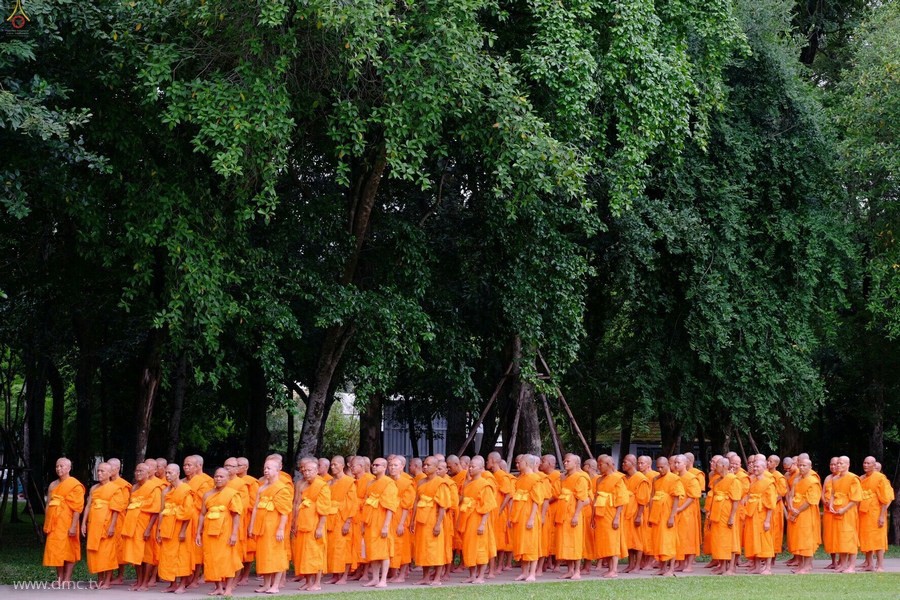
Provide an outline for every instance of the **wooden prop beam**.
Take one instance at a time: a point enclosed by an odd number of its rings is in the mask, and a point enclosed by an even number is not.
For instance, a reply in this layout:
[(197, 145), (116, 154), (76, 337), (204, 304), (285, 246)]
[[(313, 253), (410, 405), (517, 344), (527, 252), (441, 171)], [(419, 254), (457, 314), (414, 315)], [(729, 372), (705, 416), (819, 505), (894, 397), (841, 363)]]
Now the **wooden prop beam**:
[[(565, 398), (558, 385), (554, 384), (554, 386), (559, 396), (560, 402), (564, 409), (576, 433), (583, 445), (589, 458), (594, 459), (590, 446), (584, 437)], [(540, 351), (538, 349), (538, 356), (546, 373), (550, 374), (550, 370)]]
[(521, 407), (522, 399), (524, 396), (524, 386), (520, 386), (520, 394), (516, 406), (516, 410), (510, 437), (508, 451), (507, 464), (512, 471), (512, 458), (514, 453), (518, 427), (521, 413)]
[(558, 433), (550, 411), (549, 404), (547, 400), (546, 395), (542, 393), (540, 395), (551, 432), (551, 437), (553, 442), (556, 455), (558, 461), (558, 465), (562, 466), (562, 458), (560, 441)]
[(481, 426), (488, 412), (495, 401), (499, 392), (500, 391), (513, 367), (513, 362), (510, 362), (509, 366), (496, 387), (494, 392), (477, 420), (470, 430), (469, 434), (457, 453), (457, 456), (462, 456), (469, 445), (477, 433), (477, 429)]

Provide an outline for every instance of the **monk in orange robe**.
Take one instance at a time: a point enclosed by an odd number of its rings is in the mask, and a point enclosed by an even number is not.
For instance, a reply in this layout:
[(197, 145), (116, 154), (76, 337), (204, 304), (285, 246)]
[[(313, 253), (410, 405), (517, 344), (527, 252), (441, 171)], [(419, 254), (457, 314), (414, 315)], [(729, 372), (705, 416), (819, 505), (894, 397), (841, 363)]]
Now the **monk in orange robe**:
[(356, 568), (356, 571), (350, 579), (356, 581), (368, 576), (368, 560), (363, 556), (362, 549), (363, 543), (361, 535), (363, 518), (362, 511), (368, 486), (374, 480), (374, 476), (371, 472), (371, 463), (367, 457), (355, 456), (350, 461), (350, 471), (355, 480), (355, 493), (357, 504), (357, 508), (351, 533), (352, 537), (352, 569)]
[(417, 486), (413, 477), (404, 471), (406, 460), (402, 455), (393, 455), (388, 462), (388, 474), (394, 481), (398, 491), (398, 507), (393, 516), (392, 527), (394, 531), (394, 551), (390, 565), (395, 574), (388, 580), (392, 583), (404, 583), (409, 573), (410, 564), (412, 560), (412, 535), (409, 529), (410, 518), (416, 501)]
[(469, 576), (464, 583), (484, 584), (487, 566), (491, 558), (492, 519), (491, 514), (496, 507), (495, 480), (491, 477), (485, 477), (484, 460), (481, 456), (475, 456), (469, 462), (467, 482), (464, 486), (457, 529), (460, 533), (463, 541), (462, 558), (462, 566), (469, 568)]
[(453, 545), (453, 539), (455, 535), (457, 517), (460, 499), (458, 489), (454, 480), (449, 476), (446, 462), (440, 454), (435, 455), (438, 460), (437, 476), (444, 479), (447, 483), (449, 487), (451, 495), (451, 503), (444, 516), (444, 530), (446, 530), (444, 552), (444, 562), (440, 569), (441, 579), (446, 582), (449, 578), (450, 572), (454, 558)]
[(81, 557), (79, 520), (85, 504), (85, 486), (70, 475), (71, 461), (66, 458), (59, 458), (56, 462), (56, 472), (58, 479), (51, 483), (48, 490), (44, 526), (46, 540), (43, 558), (43, 566), (56, 567), (58, 583), (71, 581), (72, 570)]
[(651, 496), (651, 485), (645, 476), (637, 470), (637, 459), (635, 455), (629, 454), (624, 457), (622, 465), (625, 476), (625, 483), (628, 494), (628, 502), (623, 511), (623, 531), (629, 556), (628, 565), (623, 572), (630, 573), (639, 570), (642, 560), (644, 547), (641, 527), (645, 517), (645, 512)]
[(626, 476), (615, 469), (613, 458), (605, 454), (597, 458), (600, 475), (595, 484), (593, 510), (594, 545), (596, 554), (601, 564), (605, 562), (608, 566), (603, 578), (616, 578), (619, 558), (628, 555), (627, 543), (623, 538), (624, 531), (623, 516), (629, 501)]
[[(447, 473), (456, 488), (457, 507), (459, 501), (462, 497), (462, 489), (466, 482), (468, 475), (467, 471), (462, 468), (462, 461), (455, 455), (448, 455), (446, 461)], [(456, 572), (455, 560), (458, 556), (461, 562), (462, 542), (461, 533), (455, 525), (458, 519), (458, 508), (454, 509), (453, 520), (453, 529), (452, 544), (453, 558), (450, 564), (450, 572)]]
[(659, 457), (657, 461), (658, 476), (654, 483), (654, 491), (649, 508), (649, 518), (656, 558), (659, 563), (659, 570), (657, 574), (662, 576), (675, 574), (673, 560), (677, 553), (677, 539), (678, 531), (676, 527), (675, 518), (678, 505), (685, 497), (685, 491), (680, 478), (669, 470), (669, 460), (665, 457)]
[[(124, 557), (124, 547), (121, 532), (124, 522), (123, 514), (116, 521), (116, 553), (118, 564), (118, 569), (116, 575), (111, 579), (111, 584), (115, 585), (124, 583), (125, 564)], [(124, 490), (126, 501), (126, 506), (130, 498), (132, 484), (123, 477), (120, 476), (121, 466), (121, 460), (117, 458), (110, 458), (107, 462), (110, 467), (110, 475), (109, 480)]]
[(776, 556), (781, 553), (783, 549), (784, 531), (784, 499), (788, 490), (787, 478), (778, 470), (781, 460), (779, 456), (775, 455), (771, 455), (767, 458), (766, 465), (767, 470), (774, 479), (777, 498), (776, 505), (772, 514), (772, 527), (773, 551)]
[(825, 509), (822, 518), (822, 539), (825, 552), (829, 554), (831, 558), (831, 562), (825, 569), (838, 569), (839, 558), (837, 552), (834, 548), (835, 544), (834, 523), (834, 514), (830, 511), (829, 507), (833, 497), (833, 479), (839, 474), (838, 457), (831, 457), (829, 464), (829, 474), (822, 483), (823, 491), (823, 501), (825, 505)]
[(255, 538), (249, 535), (250, 531), (249, 524), (258, 495), (258, 490), (260, 486), (260, 481), (248, 474), (249, 466), (249, 460), (245, 457), (237, 457), (237, 477), (243, 480), (247, 486), (247, 502), (245, 509), (244, 521), (249, 526), (246, 528), (247, 534), (242, 542), (242, 563), (244, 565), (235, 585), (241, 586), (249, 584), (249, 576), (252, 565), (255, 559), (256, 542)]
[(306, 580), (300, 590), (317, 591), (321, 590), (321, 578), (323, 571), (327, 568), (326, 535), (326, 520), (331, 508), (331, 490), (326, 481), (318, 475), (318, 462), (313, 456), (301, 459), (300, 466), (302, 479), (296, 483), (294, 495), (293, 520), (292, 534), (293, 538), (293, 557), (296, 574)]
[[(723, 456), (719, 455), (714, 455), (711, 459), (709, 465), (709, 472), (707, 480), (707, 489), (708, 493), (707, 500), (702, 510), (703, 519), (702, 554), (711, 555), (711, 546), (709, 537), (709, 533), (711, 526), (711, 522), (709, 518), (709, 510), (711, 506), (712, 491), (716, 482), (719, 477), (716, 471), (716, 465), (718, 461)], [(703, 568), (714, 568), (719, 565), (717, 560), (711, 559)]]
[(168, 464), (165, 471), (168, 487), (163, 490), (163, 508), (160, 518), (160, 523), (156, 533), (160, 551), (159, 556), (158, 575), (160, 579), (170, 582), (170, 586), (162, 591), (181, 594), (186, 590), (186, 584), (194, 569), (192, 548), (194, 544), (195, 532), (190, 528), (195, 510), (193, 493), (189, 485), (180, 479), (180, 468), (176, 463)]
[[(244, 478), (239, 476), (239, 465), (237, 457), (230, 457), (225, 460), (223, 466), (230, 476), (226, 486), (235, 489), (239, 494), (244, 511), (241, 516), (237, 549), (241, 557), (242, 563), (241, 572), (236, 575), (235, 585), (242, 585), (241, 580), (245, 570), (249, 573), (250, 565), (245, 561), (246, 549), (250, 517), (257, 497), (250, 497), (250, 487)], [(247, 584), (246, 580), (243, 585)]]
[[(200, 513), (202, 509), (203, 499), (207, 492), (214, 488), (213, 478), (203, 472), (203, 458), (199, 455), (191, 455), (184, 458), (183, 469), (185, 479), (192, 491), (193, 495), (194, 513), (190, 527), (192, 531), (198, 531)], [(202, 548), (195, 543), (192, 547), (192, 559), (194, 570), (187, 584), (188, 589), (199, 587), (200, 573), (203, 562), (203, 555)]]
[(332, 506), (326, 521), (327, 535), (326, 547), (328, 572), (333, 573), (333, 578), (329, 583), (342, 585), (346, 584), (353, 558), (352, 539), (352, 525), (358, 509), (356, 494), (355, 479), (344, 472), (344, 457), (336, 456), (331, 459), (332, 478), (330, 483)]
[(685, 495), (676, 508), (676, 560), (678, 561), (677, 572), (693, 573), (693, 565), (695, 557), (700, 553), (701, 546), (700, 533), (700, 499), (702, 492), (701, 482), (689, 468), (688, 455), (678, 454), (674, 460), (675, 473), (681, 481)]
[(515, 481), (501, 466), (501, 455), (497, 452), (493, 452), (488, 455), (486, 463), (486, 471), (490, 473), (496, 483), (495, 487), (497, 507), (492, 514), (496, 555), (491, 560), (486, 578), (490, 579), (495, 577), (504, 570), (511, 568), (512, 560), (510, 530), (508, 526), (509, 520), (509, 509), (514, 491)]
[[(650, 503), (641, 527), (644, 546), (642, 568), (647, 568), (655, 559), (656, 553), (654, 533), (649, 522), (649, 511)], [(652, 469), (653, 462), (649, 456), (643, 455), (638, 458), (638, 471), (645, 475), (651, 486), (651, 499), (656, 479), (660, 474)]]
[(333, 477), (330, 472), (331, 468), (331, 461), (327, 458), (323, 457), (318, 459), (318, 475), (328, 483), (333, 479)]
[(517, 457), (517, 464), (520, 474), (517, 479), (510, 509), (510, 518), (511, 538), (514, 556), (520, 563), (522, 571), (516, 580), (535, 581), (537, 562), (541, 555), (541, 531), (539, 519), (539, 511), (545, 500), (544, 496), (545, 490), (537, 470), (540, 460), (537, 456), (525, 454)]
[(417, 486), (427, 477), (423, 471), (423, 460), (418, 457), (412, 457), (409, 462), (409, 473), (413, 478)]
[[(160, 550), (157, 540), (159, 521), (159, 513), (157, 519), (153, 525), (150, 535), (145, 541), (143, 563), (145, 567), (145, 587), (150, 588), (157, 584), (159, 556)], [(161, 500), (163, 491), (168, 485), (165, 478), (165, 469), (168, 464), (166, 458), (155, 459), (149, 458), (145, 460), (149, 470), (147, 485), (158, 490)], [(162, 510), (162, 503), (160, 502), (160, 514)]]
[(584, 508), (591, 505), (591, 478), (581, 467), (580, 456), (568, 453), (562, 460), (566, 475), (560, 482), (560, 491), (551, 513), (555, 517), (554, 532), (557, 538), (555, 545), (555, 559), (561, 562), (565, 561), (568, 567), (566, 573), (559, 578), (576, 580), (581, 578), (581, 563), (585, 556), (584, 546), (585, 528), (590, 528), (590, 519), (585, 517)]
[(558, 571), (557, 552), (558, 534), (556, 520), (556, 513), (559, 495), (561, 491), (561, 472), (556, 468), (557, 458), (551, 454), (546, 454), (540, 457), (538, 472), (545, 476), (544, 482), (546, 496), (541, 511), (541, 543), (542, 555), (535, 570), (540, 577), (545, 570)]
[(97, 472), (99, 482), (92, 487), (88, 502), (88, 509), (84, 513), (82, 521), (82, 535), (86, 537), (87, 562), (89, 573), (98, 574), (99, 589), (110, 589), (113, 571), (119, 566), (117, 553), (116, 524), (128, 503), (128, 497), (124, 488), (111, 482), (110, 477), (112, 470), (108, 463), (103, 462), (98, 465)]
[(125, 521), (122, 529), (123, 543), (123, 556), (126, 563), (134, 565), (137, 573), (137, 579), (131, 589), (144, 591), (148, 589), (151, 573), (150, 564), (145, 561), (145, 543), (155, 532), (155, 526), (162, 508), (162, 491), (155, 483), (149, 481), (150, 473), (149, 466), (145, 463), (139, 463), (135, 470), (135, 481), (127, 509), (123, 516)]
[(798, 459), (796, 463), (798, 467), (798, 479), (795, 484), (788, 519), (791, 528), (788, 533), (792, 535), (793, 554), (799, 559), (795, 574), (806, 574), (812, 571), (812, 558), (820, 543), (819, 536), (819, 513), (818, 508), (821, 497), (821, 485), (817, 477), (811, 475), (811, 463), (809, 459)]
[(597, 480), (600, 474), (597, 465), (597, 460), (590, 458), (583, 462), (583, 469), (588, 476), (590, 481), (589, 490), (589, 502), (583, 509), (585, 522), (584, 533), (584, 559), (581, 565), (581, 570), (582, 576), (588, 575), (591, 570), (593, 561), (597, 559), (595, 548), (593, 525), (593, 513), (594, 491)]
[(235, 587), (235, 576), (242, 567), (241, 556), (238, 545), (240, 524), (243, 508), (239, 492), (235, 489), (227, 486), (230, 476), (226, 468), (220, 468), (215, 471), (214, 478), (215, 487), (204, 496), (195, 542), (203, 548), (204, 566), (204, 576), (207, 582), (215, 582), (215, 590), (207, 595), (233, 595)]
[(288, 517), (292, 510), (292, 499), (291, 486), (279, 478), (280, 464), (275, 460), (268, 460), (264, 463), (263, 476), (263, 483), (259, 488), (251, 517), (249, 537), (255, 542), (256, 573), (263, 576), (263, 584), (254, 592), (275, 594), (279, 593), (283, 575), (289, 566), (285, 542)]
[(832, 479), (833, 495), (830, 504), (825, 508), (833, 515), (834, 541), (834, 548), (839, 557), (839, 565), (837, 571), (845, 573), (853, 573), (855, 569), (855, 562), (859, 547), (859, 529), (858, 506), (862, 499), (862, 488), (859, 477), (849, 471), (849, 457), (841, 456), (838, 461), (839, 474)]
[(423, 577), (420, 584), (441, 585), (440, 568), (446, 563), (446, 536), (453, 534), (445, 528), (445, 515), (452, 505), (452, 492), (447, 481), (437, 475), (438, 461), (434, 456), (428, 456), (423, 463), (423, 472), (426, 477), (418, 487), (416, 504), (414, 508), (410, 529), (414, 535), (415, 563), (423, 568)]
[(866, 557), (862, 569), (867, 571), (884, 572), (884, 553), (888, 547), (887, 530), (887, 508), (895, 498), (895, 494), (890, 482), (881, 472), (876, 471), (876, 461), (874, 457), (870, 456), (864, 459), (863, 466), (864, 475), (860, 478), (862, 490), (862, 500), (859, 505), (859, 524), (860, 548)]
[(774, 542), (772, 538), (772, 521), (777, 502), (777, 494), (774, 478), (768, 474), (763, 457), (758, 457), (749, 464), (751, 480), (746, 508), (746, 514), (744, 534), (745, 554), (750, 561), (749, 573), (769, 575), (774, 561)]
[(362, 511), (362, 527), (363, 551), (370, 566), (371, 579), (362, 585), (366, 587), (383, 588), (387, 586), (387, 577), (390, 566), (390, 558), (394, 551), (394, 533), (391, 527), (393, 516), (399, 506), (397, 486), (393, 479), (386, 475), (387, 461), (383, 458), (377, 458), (372, 463), (372, 472), (374, 479), (367, 488)]
[(718, 457), (713, 464), (715, 468), (715, 477), (710, 478), (712, 487), (707, 498), (708, 507), (707, 512), (710, 525), (709, 534), (711, 558), (718, 563), (712, 572), (717, 574), (734, 575), (736, 563), (735, 546), (739, 547), (739, 535), (737, 529), (737, 514), (742, 496), (741, 484), (730, 468), (730, 460), (725, 457)]

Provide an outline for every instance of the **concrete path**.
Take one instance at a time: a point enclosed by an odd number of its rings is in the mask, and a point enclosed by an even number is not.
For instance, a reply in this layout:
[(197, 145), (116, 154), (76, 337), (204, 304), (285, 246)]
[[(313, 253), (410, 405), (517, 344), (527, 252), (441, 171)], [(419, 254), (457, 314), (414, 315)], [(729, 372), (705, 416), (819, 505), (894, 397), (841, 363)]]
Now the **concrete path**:
[[(0, 586), (0, 598), (26, 598), (30, 600), (41, 600), (58, 599), (62, 597), (101, 598), (105, 600), (132, 600), (151, 597), (172, 598), (172, 596), (163, 596), (160, 591), (168, 585), (162, 582), (148, 592), (139, 593), (128, 591), (129, 582), (124, 586), (118, 586), (106, 591), (92, 589), (96, 582), (73, 582), (77, 588), (53, 589), (48, 582), (27, 582), (32, 588), (23, 590), (23, 586)], [(358, 581), (344, 586), (323, 585), (322, 593), (346, 592), (365, 592), (378, 591), (371, 588), (363, 588)], [(513, 581), (520, 571), (506, 571), (499, 577), (488, 581), (485, 585), (513, 584), (520, 585), (530, 585)], [(177, 598), (195, 600), (208, 597), (207, 593), (213, 589), (212, 584), (204, 584), (197, 590), (191, 590)], [(468, 573), (462, 571), (451, 575), (450, 580), (444, 583), (443, 587), (455, 587), (476, 588), (470, 584), (462, 583)], [(254, 594), (253, 589), (259, 583), (254, 580), (254, 585), (237, 588), (235, 596), (260, 598), (261, 594)], [(885, 559), (885, 573), (900, 574), (900, 558)], [(389, 584), (388, 589), (399, 589), (420, 587), (414, 582), (422, 575), (417, 569), (413, 574), (412, 583), (400, 584)], [(713, 577), (701, 563), (694, 573), (688, 574), (679, 573), (676, 577)], [(291, 583), (278, 595), (301, 594), (315, 595), (315, 593), (299, 592), (297, 583)], [(813, 573), (826, 574), (834, 572), (826, 569), (827, 560), (815, 561)], [(652, 571), (646, 570), (638, 574), (619, 575), (619, 579), (653, 578)], [(541, 583), (559, 582), (558, 573), (547, 573), (537, 581)], [(782, 564), (777, 564), (774, 570), (775, 574), (790, 574), (790, 570)], [(598, 571), (594, 570), (582, 580), (599, 580)]]

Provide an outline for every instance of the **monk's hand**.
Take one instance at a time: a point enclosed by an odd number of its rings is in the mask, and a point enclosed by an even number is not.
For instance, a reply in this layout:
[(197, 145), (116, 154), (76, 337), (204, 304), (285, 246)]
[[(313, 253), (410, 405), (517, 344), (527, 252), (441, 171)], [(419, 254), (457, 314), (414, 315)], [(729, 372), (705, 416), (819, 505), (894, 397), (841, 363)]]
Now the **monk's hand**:
[(570, 522), (571, 527), (575, 528), (576, 526), (577, 528), (578, 521), (577, 517), (573, 517)]
[(182, 531), (179, 535), (179, 540), (180, 542), (184, 542), (186, 539), (186, 531)]
[(440, 535), (441, 531), (441, 526), (442, 525), (438, 524), (433, 528), (433, 533), (434, 537), (438, 537)]
[(281, 542), (284, 540), (284, 529), (282, 528), (278, 528), (275, 535), (276, 539), (276, 541)]
[(71, 537), (75, 537), (77, 533), (77, 527), (76, 525), (72, 525), (69, 530), (68, 532), (68, 536)]
[(87, 532), (87, 526), (85, 522), (83, 525), (82, 523), (81, 530), (82, 536), (86, 536)]
[(674, 517), (670, 517), (667, 522), (667, 527), (670, 528), (674, 527)]
[(636, 527), (640, 527), (642, 523), (642, 517), (640, 516), (636, 516), (634, 519), (634, 524)]
[(412, 519), (408, 525), (408, 529), (411, 534), (414, 534), (415, 532), (415, 523)]
[(195, 538), (195, 543), (197, 547), (202, 546), (202, 538), (200, 533), (198, 533)]
[(115, 534), (115, 528), (112, 526), (111, 525), (108, 529), (107, 533), (107, 537), (113, 537)]
[(482, 535), (484, 534), (484, 525), (480, 525), (477, 530), (477, 535), (481, 536)]
[(155, 537), (158, 544), (161, 543), (161, 534), (158, 530), (157, 533)]
[(616, 518), (615, 516), (612, 522), (612, 527), (615, 531), (616, 530), (619, 528), (619, 517), (617, 516)]
[(381, 531), (381, 538), (387, 538), (388, 536), (389, 530), (387, 526), (384, 526)]
[(729, 518), (727, 525), (730, 529), (731, 527), (732, 529), (734, 522), (733, 518)]
[(230, 537), (228, 541), (229, 546), (235, 546), (237, 541), (238, 537), (236, 533), (233, 533)]
[(882, 515), (880, 515), (878, 521), (878, 527), (880, 528), (884, 526), (885, 522), (885, 517)]
[(150, 538), (151, 534), (151, 530), (149, 529), (150, 528), (146, 529), (143, 536), (144, 540), (148, 540)]
[(321, 527), (317, 527), (315, 531), (315, 539), (318, 540), (322, 538), (323, 536), (323, 531)]
[(401, 538), (404, 534), (405, 528), (403, 524), (399, 525), (398, 526), (396, 530), (396, 535)]
[(526, 529), (530, 530), (533, 529), (534, 525), (534, 521), (531, 517), (526, 523)]
[(768, 521), (764, 521), (763, 528), (764, 526), (764, 531), (768, 532), (770, 529), (770, 522)]
[(342, 528), (342, 535), (346, 536), (347, 535), (349, 534), (351, 524), (349, 519), (347, 520), (346, 520)]

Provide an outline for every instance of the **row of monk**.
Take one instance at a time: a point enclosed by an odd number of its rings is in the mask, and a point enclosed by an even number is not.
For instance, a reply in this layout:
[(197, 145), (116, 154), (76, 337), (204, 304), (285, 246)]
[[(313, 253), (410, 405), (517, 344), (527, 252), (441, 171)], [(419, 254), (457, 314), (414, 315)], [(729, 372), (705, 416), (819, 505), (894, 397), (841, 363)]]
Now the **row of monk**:
[(68, 581), (81, 553), (79, 534), (86, 537), (88, 571), (98, 575), (101, 589), (121, 582), (124, 565), (133, 564), (138, 575), (133, 589), (146, 590), (159, 579), (171, 582), (165, 591), (180, 593), (204, 580), (216, 583), (211, 595), (226, 595), (249, 580), (252, 564), (263, 581), (257, 591), (275, 593), (284, 585), (291, 560), (301, 589), (319, 590), (323, 574), (332, 574), (331, 584), (363, 579), (366, 586), (385, 587), (389, 581), (405, 582), (411, 563), (423, 568), (422, 582), (439, 586), (457, 562), (470, 570), (467, 582), (481, 583), (518, 562), (522, 571), (517, 580), (534, 581), (543, 571), (567, 567), (562, 578), (578, 579), (597, 562), (605, 577), (617, 577), (619, 558), (629, 558), (625, 573), (654, 566), (660, 575), (692, 571), (696, 556), (710, 554), (713, 573), (732, 574), (742, 550), (752, 573), (768, 574), (786, 539), (796, 573), (809, 573), (813, 554), (822, 543), (833, 558), (832, 569), (852, 573), (859, 549), (866, 553), (865, 569), (882, 570), (887, 540), (886, 510), (895, 495), (873, 457), (865, 458), (862, 478), (850, 473), (847, 457), (834, 458), (824, 484), (812, 469), (808, 455), (786, 458), (779, 473), (779, 457), (751, 456), (745, 471), (737, 454), (713, 457), (709, 477), (694, 466), (692, 454), (657, 459), (655, 472), (650, 457), (625, 456), (621, 472), (606, 454), (583, 464), (577, 455), (566, 454), (561, 473), (553, 456), (518, 455), (515, 477), (497, 452), (486, 459), (438, 455), (411, 461), (407, 472), (405, 457), (301, 459), (297, 481), (283, 471), (280, 455), (268, 456), (261, 479), (250, 477), (246, 458), (229, 458), (211, 477), (203, 472), (203, 458), (195, 455), (183, 459), (184, 480), (178, 465), (150, 459), (136, 466), (133, 483), (123, 480), (117, 458), (101, 464), (85, 504), (85, 487), (69, 474), (72, 463), (63, 457), (56, 462), (57, 478), (48, 489), (44, 566), (56, 567), (59, 580)]

